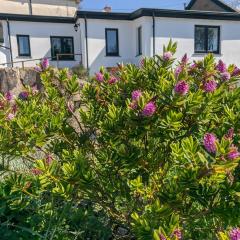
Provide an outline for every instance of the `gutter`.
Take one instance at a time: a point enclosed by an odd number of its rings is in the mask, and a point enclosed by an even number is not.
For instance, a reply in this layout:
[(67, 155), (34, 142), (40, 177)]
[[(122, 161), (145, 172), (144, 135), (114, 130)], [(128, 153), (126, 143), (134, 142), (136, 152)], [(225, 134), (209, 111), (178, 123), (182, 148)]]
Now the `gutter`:
[(153, 23), (152, 27), (153, 29), (153, 56), (155, 56), (156, 48), (156, 43), (155, 39), (156, 27), (155, 18), (155, 14), (153, 11), (152, 15), (152, 19)]
[(9, 45), (10, 57), (11, 65), (13, 68), (13, 60), (12, 47), (11, 40), (10, 25), (8, 18), (7, 20), (7, 25), (8, 33)]
[(29, 0), (29, 11), (30, 15), (33, 15), (32, 2), (32, 0)]
[(86, 57), (87, 69), (88, 74), (89, 72), (89, 58), (88, 43), (88, 28), (86, 15), (84, 19), (85, 25), (85, 34), (86, 48)]

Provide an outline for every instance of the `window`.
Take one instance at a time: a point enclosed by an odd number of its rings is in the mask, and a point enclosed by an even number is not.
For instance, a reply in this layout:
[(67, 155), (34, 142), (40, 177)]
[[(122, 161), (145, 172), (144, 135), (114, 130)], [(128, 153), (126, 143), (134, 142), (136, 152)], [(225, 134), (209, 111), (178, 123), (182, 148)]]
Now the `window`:
[(17, 35), (18, 51), (19, 56), (31, 56), (30, 45), (29, 35)]
[(4, 39), (3, 30), (3, 26), (1, 22), (0, 23), (0, 44), (4, 43)]
[(142, 55), (142, 27), (138, 27), (137, 32), (137, 55)]
[[(51, 37), (51, 55), (53, 60), (57, 60), (57, 56), (59, 53), (59, 57), (58, 60), (74, 60), (74, 48), (73, 37), (61, 37), (53, 36), (55, 37)], [(60, 55), (61, 54), (63, 55)]]
[(220, 53), (220, 27), (218, 26), (195, 26), (195, 53), (216, 53), (216, 54)]
[(119, 56), (119, 50), (118, 33), (118, 29), (107, 29), (105, 30), (106, 38), (106, 56)]

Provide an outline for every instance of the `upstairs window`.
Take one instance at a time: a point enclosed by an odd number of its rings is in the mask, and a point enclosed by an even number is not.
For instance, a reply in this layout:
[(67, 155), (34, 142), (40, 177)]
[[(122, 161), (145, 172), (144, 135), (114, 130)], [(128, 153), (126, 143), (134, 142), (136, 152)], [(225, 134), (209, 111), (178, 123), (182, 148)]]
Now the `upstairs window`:
[[(51, 39), (51, 52), (52, 60), (74, 60), (74, 44), (73, 37), (64, 37), (52, 36)], [(57, 57), (58, 55), (58, 59)]]
[(30, 44), (29, 35), (17, 35), (18, 51), (19, 56), (31, 56)]
[(0, 45), (4, 43), (4, 37), (3, 30), (3, 26), (1, 22), (0, 23)]
[(138, 27), (137, 32), (137, 55), (142, 55), (142, 27)]
[(106, 56), (119, 56), (119, 46), (118, 33), (118, 29), (111, 29), (107, 28), (109, 29), (105, 29), (106, 41)]
[(195, 26), (195, 53), (212, 53), (219, 54), (220, 52), (220, 27), (218, 26)]

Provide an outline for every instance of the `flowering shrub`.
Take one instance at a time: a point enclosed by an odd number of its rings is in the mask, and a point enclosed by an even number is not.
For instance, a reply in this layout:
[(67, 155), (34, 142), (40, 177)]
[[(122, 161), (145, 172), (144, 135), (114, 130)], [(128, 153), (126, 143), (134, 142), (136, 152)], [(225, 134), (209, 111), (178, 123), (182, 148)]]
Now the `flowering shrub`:
[[(33, 237), (37, 239), (131, 239), (150, 240), (210, 239), (231, 240), (239, 239), (240, 213), (240, 169), (239, 165), (240, 115), (240, 89), (235, 86), (240, 77), (240, 70), (234, 65), (227, 66), (221, 60), (218, 64), (212, 55), (208, 55), (201, 61), (190, 63), (187, 54), (174, 66), (176, 45), (170, 42), (164, 49), (164, 55), (143, 59), (139, 67), (134, 65), (119, 65), (118, 70), (111, 74), (103, 68), (87, 83), (81, 86), (75, 76), (70, 76), (66, 70), (55, 71), (49, 67), (41, 68), (41, 75), (45, 90), (37, 93), (30, 88), (18, 98), (9, 93), (1, 98), (0, 123), (0, 149), (3, 161), (2, 170), (5, 174), (0, 186), (1, 207), (0, 216), (0, 234), (6, 238), (27, 239)], [(6, 163), (20, 158), (29, 170), (15, 171)]]

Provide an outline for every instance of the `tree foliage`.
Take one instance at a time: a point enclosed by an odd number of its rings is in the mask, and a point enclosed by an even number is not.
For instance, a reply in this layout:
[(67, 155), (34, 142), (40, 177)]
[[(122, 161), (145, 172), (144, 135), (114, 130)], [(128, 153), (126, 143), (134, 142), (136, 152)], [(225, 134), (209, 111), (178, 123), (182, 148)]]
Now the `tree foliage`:
[[(210, 239), (232, 240), (234, 235), (238, 234), (240, 222), (240, 190), (239, 165), (240, 155), (238, 151), (240, 136), (240, 89), (236, 87), (240, 72), (235, 65), (226, 66), (221, 60), (218, 64), (212, 55), (208, 55), (201, 61), (190, 63), (186, 55), (178, 62), (172, 57), (176, 50), (176, 44), (171, 42), (164, 49), (164, 55), (142, 59), (140, 66), (131, 65), (119, 65), (117, 70), (109, 72), (103, 68), (88, 82), (81, 86), (76, 76), (70, 76), (67, 69), (57, 71), (49, 67), (43, 67), (41, 76), (45, 91), (41, 92), (29, 88), (18, 98), (13, 98), (9, 92), (2, 97), (0, 115), (0, 150), (2, 158), (1, 167), (3, 178), (0, 184), (0, 232), (3, 239), (131, 239), (147, 240)], [(12, 168), (12, 163), (20, 159), (26, 166), (25, 170)]]

